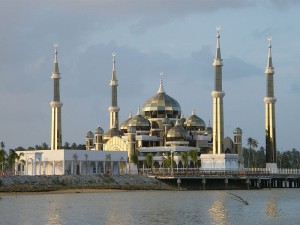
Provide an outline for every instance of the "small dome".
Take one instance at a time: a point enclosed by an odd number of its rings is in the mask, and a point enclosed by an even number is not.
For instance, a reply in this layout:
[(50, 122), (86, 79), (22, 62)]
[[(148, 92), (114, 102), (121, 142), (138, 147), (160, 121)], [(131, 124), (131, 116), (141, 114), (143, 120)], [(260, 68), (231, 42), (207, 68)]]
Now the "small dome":
[(100, 134), (98, 135), (103, 135), (104, 131), (99, 125), (95, 130), (94, 134), (95, 132), (95, 135)]
[(237, 126), (233, 132), (235, 134), (240, 134), (241, 136), (242, 132), (242, 129), (238, 127)]
[(88, 133), (87, 131), (86, 138), (93, 139), (94, 137), (94, 136), (93, 132), (89, 131)]
[(179, 120), (177, 120), (175, 126), (170, 129), (167, 134), (167, 141), (186, 141), (190, 140), (191, 137), (189, 133), (180, 125)]
[(104, 139), (107, 140), (111, 138), (116, 136), (120, 137), (122, 136), (122, 132), (115, 127), (112, 128), (108, 131), (104, 133)]
[(128, 126), (132, 118), (132, 114), (131, 112), (128, 119), (127, 119), (123, 122), (122, 123), (120, 127), (120, 130), (124, 133), (126, 133), (128, 128)]
[(149, 131), (151, 127), (151, 125), (150, 121), (140, 114), (140, 109), (138, 109), (138, 112), (136, 116), (131, 119), (128, 125), (129, 126), (135, 127), (137, 129), (135, 130), (142, 131)]
[(176, 118), (181, 115), (181, 108), (178, 102), (173, 98), (166, 94), (163, 88), (162, 82), (161, 78), (160, 86), (158, 91), (156, 95), (149, 99), (145, 102), (142, 109), (143, 115), (147, 118), (164, 118), (166, 114), (169, 118)]
[(190, 130), (196, 130), (205, 131), (206, 126), (204, 121), (195, 114), (194, 110), (193, 109), (192, 115), (186, 120), (184, 124), (187, 129)]

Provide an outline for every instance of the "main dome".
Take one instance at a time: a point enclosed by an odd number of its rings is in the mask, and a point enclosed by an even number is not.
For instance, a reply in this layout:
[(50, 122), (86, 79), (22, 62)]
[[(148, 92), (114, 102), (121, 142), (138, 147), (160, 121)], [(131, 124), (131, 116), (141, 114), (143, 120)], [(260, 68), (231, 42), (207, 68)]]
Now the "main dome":
[(166, 116), (169, 118), (180, 118), (181, 114), (181, 108), (178, 102), (173, 98), (166, 94), (163, 88), (162, 80), (161, 78), (159, 90), (156, 95), (146, 101), (143, 106), (142, 110), (143, 116), (144, 116), (149, 119), (150, 118), (165, 118)]

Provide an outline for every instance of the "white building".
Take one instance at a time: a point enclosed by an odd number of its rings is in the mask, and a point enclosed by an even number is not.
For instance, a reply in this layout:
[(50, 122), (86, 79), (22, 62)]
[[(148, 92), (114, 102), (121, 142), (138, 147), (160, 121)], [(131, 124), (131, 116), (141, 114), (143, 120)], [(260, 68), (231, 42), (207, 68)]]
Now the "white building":
[(56, 151), (50, 150), (19, 151), (18, 150), (17, 154), (23, 153), (20, 158), (16, 163), (16, 167), (15, 169), (19, 175), (53, 175), (76, 174), (122, 174), (126, 173), (127, 151), (98, 151), (76, 150), (67, 150), (61, 149)]

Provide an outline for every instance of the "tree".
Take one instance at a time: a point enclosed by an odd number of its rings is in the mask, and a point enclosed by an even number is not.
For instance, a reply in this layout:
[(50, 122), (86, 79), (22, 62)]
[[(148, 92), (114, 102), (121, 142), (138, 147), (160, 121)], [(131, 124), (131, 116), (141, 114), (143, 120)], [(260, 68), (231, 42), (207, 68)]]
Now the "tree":
[(3, 149), (1, 149), (0, 152), (0, 161), (2, 166), (1, 167), (2, 175), (4, 173), (5, 165), (6, 158), (7, 154), (5, 150)]
[(43, 142), (41, 146), (41, 149), (46, 150), (50, 149), (49, 148), (49, 145), (48, 147), (47, 143)]
[(132, 155), (130, 159), (131, 159), (131, 162), (135, 164), (136, 166), (137, 164), (137, 168), (139, 174), (139, 164), (138, 166), (139, 162), (139, 157), (138, 159), (139, 155), (139, 151), (137, 150), (136, 149), (133, 155)]
[(194, 163), (194, 167), (196, 168), (197, 167), (198, 169), (198, 155), (197, 150), (191, 150), (191, 152), (190, 150), (188, 154), (191, 158), (193, 163)]
[(0, 143), (0, 149), (3, 150), (5, 149), (5, 144), (2, 140)]
[(148, 153), (145, 157), (147, 167), (152, 168), (153, 162), (153, 157), (152, 153)]
[(181, 159), (183, 164), (183, 167), (186, 167), (187, 169), (188, 165), (188, 154), (185, 152), (181, 152), (180, 155), (181, 155)]
[(71, 148), (72, 149), (77, 149), (77, 144), (76, 143), (72, 143)]
[(164, 153), (163, 158), (163, 164), (164, 168), (171, 168), (172, 163), (171, 162), (172, 158), (171, 160), (171, 153), (169, 152), (168, 151), (166, 156), (166, 153)]
[(139, 155), (137, 149), (133, 155), (132, 155), (130, 159), (131, 159), (131, 163), (132, 162), (137, 165), (138, 165), (139, 161), (138, 157)]
[[(247, 144), (249, 147), (249, 152), (248, 163), (248, 167), (250, 167), (250, 162), (252, 150), (258, 147), (258, 142), (254, 139), (251, 137), (250, 136), (247, 140)], [(254, 161), (252, 156), (252, 166), (253, 168)]]
[(259, 149), (260, 150), (254, 151), (255, 155), (255, 167), (261, 168), (265, 168), (266, 166), (266, 156), (264, 147), (261, 146)]
[(23, 157), (24, 155), (25, 154), (21, 152), (20, 154), (17, 154), (15, 150), (11, 149), (10, 148), (9, 154), (7, 158), (8, 166), (12, 169), (12, 173), (13, 171), (15, 175), (16, 173), (15, 169), (16, 163), (16, 161), (19, 161), (22, 155)]
[(65, 142), (64, 147), (63, 145), (63, 149), (70, 149), (70, 145), (69, 142)]

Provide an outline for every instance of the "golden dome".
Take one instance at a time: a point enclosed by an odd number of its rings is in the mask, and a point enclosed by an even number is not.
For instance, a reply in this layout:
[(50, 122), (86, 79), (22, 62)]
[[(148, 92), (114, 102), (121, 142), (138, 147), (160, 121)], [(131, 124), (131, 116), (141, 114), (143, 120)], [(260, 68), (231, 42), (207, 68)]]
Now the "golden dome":
[(137, 115), (130, 120), (128, 124), (128, 128), (129, 126), (134, 127), (135, 127), (137, 131), (150, 131), (151, 125), (150, 121), (140, 114), (140, 109), (138, 109), (138, 111)]
[(95, 138), (94, 137), (94, 135), (90, 130), (88, 133), (87, 131), (86, 138), (91, 139)]
[(175, 118), (180, 117), (181, 113), (181, 108), (178, 102), (173, 98), (166, 94), (163, 88), (162, 82), (161, 78), (160, 86), (158, 91), (156, 95), (149, 99), (145, 102), (142, 109), (143, 115), (147, 118), (163, 118), (167, 115), (168, 118)]
[(241, 135), (242, 133), (242, 129), (237, 126), (233, 132), (234, 134), (238, 134)]
[(181, 126), (178, 120), (177, 119), (175, 126), (170, 129), (167, 134), (167, 141), (189, 141), (191, 137), (189, 133)]
[(120, 137), (122, 136), (122, 132), (115, 127), (112, 128), (108, 131), (104, 133), (103, 138), (104, 140), (108, 140), (113, 137), (117, 136)]
[(104, 131), (99, 125), (95, 130), (96, 131), (93, 133), (98, 134), (102, 135), (104, 132)]
[(120, 130), (124, 133), (126, 133), (128, 128), (129, 122), (130, 122), (132, 118), (132, 114), (131, 112), (128, 119), (127, 119), (123, 122), (122, 123), (120, 127)]
[(194, 110), (193, 109), (192, 115), (187, 119), (186, 120), (184, 124), (187, 129), (191, 131), (199, 130), (201, 131), (205, 131), (206, 127), (205, 122), (200, 118), (196, 115), (195, 114)]

